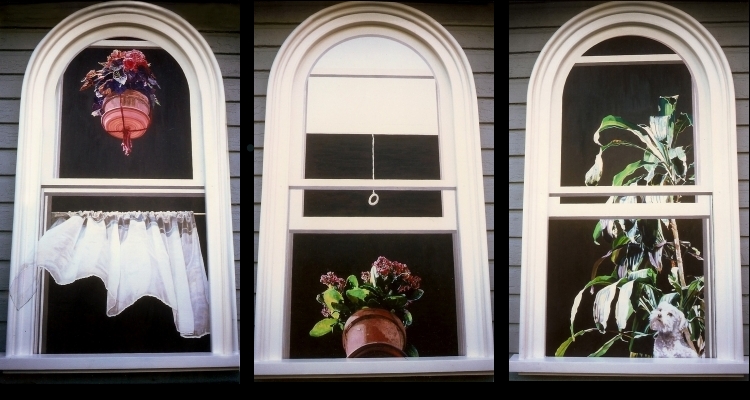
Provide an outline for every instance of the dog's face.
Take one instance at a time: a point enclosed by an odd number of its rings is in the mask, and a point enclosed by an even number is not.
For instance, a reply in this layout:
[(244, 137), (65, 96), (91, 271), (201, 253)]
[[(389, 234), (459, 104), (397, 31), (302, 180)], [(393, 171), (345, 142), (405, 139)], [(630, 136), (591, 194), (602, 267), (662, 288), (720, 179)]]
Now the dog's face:
[(666, 332), (679, 333), (688, 325), (683, 313), (680, 310), (668, 303), (664, 302), (652, 311), (650, 315), (650, 328), (659, 332)]

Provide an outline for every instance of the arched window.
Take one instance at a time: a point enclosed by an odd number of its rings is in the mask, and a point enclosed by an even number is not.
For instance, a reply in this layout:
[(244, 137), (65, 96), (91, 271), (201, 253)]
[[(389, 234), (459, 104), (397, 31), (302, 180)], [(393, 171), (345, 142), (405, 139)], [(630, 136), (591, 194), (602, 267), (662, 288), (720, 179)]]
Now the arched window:
[[(736, 147), (734, 91), (731, 72), (722, 50), (704, 27), (680, 10), (658, 3), (612, 2), (593, 7), (570, 20), (557, 31), (541, 52), (530, 79), (527, 111), (520, 341), (519, 354), (510, 360), (510, 372), (620, 374), (741, 374), (747, 371), (747, 360), (743, 364), (737, 171)], [(621, 362), (612, 358), (590, 363), (574, 358), (549, 358), (563, 355), (571, 344), (588, 333), (610, 335), (582, 355), (600, 355), (610, 350), (619, 337), (624, 344), (622, 355), (653, 355), (654, 339), (647, 349), (633, 344), (633, 338), (651, 333), (625, 324), (631, 316), (652, 310), (649, 300), (628, 310), (628, 305), (642, 293), (628, 290), (644, 281), (629, 283), (648, 272), (669, 274), (672, 266), (675, 287), (684, 286), (681, 260), (661, 265), (662, 253), (657, 248), (671, 248), (662, 259), (674, 260), (696, 252), (675, 234), (677, 225), (690, 231), (702, 244), (701, 262), (695, 265), (687, 280), (705, 283), (701, 309), (694, 312), (691, 323), (705, 323), (698, 350), (707, 360), (682, 360), (667, 367), (648, 358)], [(598, 221), (623, 221), (628, 232), (607, 231), (616, 241), (605, 244), (602, 261), (590, 260), (600, 271), (588, 269), (578, 290), (605, 267), (607, 276), (578, 294), (559, 296), (562, 280), (576, 279), (564, 260), (566, 252), (584, 252), (592, 239), (603, 241)], [(635, 162), (608, 158), (623, 141), (604, 148), (613, 139), (622, 140), (617, 131), (631, 135), (626, 139), (636, 144), (624, 158), (636, 156)], [(662, 130), (670, 136), (662, 138), (659, 120), (674, 122), (685, 111), (684, 126), (692, 125), (679, 140), (671, 135), (682, 126)], [(591, 304), (602, 312), (589, 332), (574, 324), (583, 313), (592, 321)], [(655, 230), (665, 233), (656, 245), (640, 235), (651, 221), (656, 221)], [(666, 301), (680, 302), (680, 294), (668, 295), (668, 289), (653, 296), (655, 304)], [(650, 167), (661, 164), (674, 166), (670, 171), (654, 172), (664, 178), (654, 185)], [(551, 303), (563, 303), (560, 319), (551, 314)], [(562, 339), (554, 338), (557, 320), (562, 320)], [(679, 95), (674, 121), (669, 119), (675, 95)], [(589, 108), (597, 109), (592, 126), (587, 113)], [(682, 200), (669, 205), (658, 200), (665, 198)], [(637, 248), (644, 251), (633, 257), (624, 254)], [(645, 260), (638, 257), (651, 251), (653, 257)]]
[[(51, 223), (52, 211), (62, 211), (56, 207), (112, 209), (116, 207), (138, 207), (145, 211), (152, 207), (182, 208), (206, 214), (202, 248), (206, 260), (210, 299), (210, 338), (206, 347), (189, 354), (171, 353), (156, 346), (153, 354), (131, 357), (125, 351), (107, 350), (110, 354), (45, 355), (45, 326), (48, 309), (45, 288), (22, 307), (9, 307), (6, 357), (2, 369), (33, 369), (56, 370), (168, 368), (238, 368), (239, 360), (231, 219), (225, 100), (221, 74), (213, 53), (199, 33), (179, 16), (160, 7), (144, 3), (111, 2), (94, 5), (74, 13), (54, 27), (37, 46), (25, 74), (20, 112), (13, 237), (10, 269), (11, 277), (17, 276), (25, 260), (33, 256), (39, 238)], [(98, 57), (113, 49), (128, 50), (139, 47), (174, 68), (174, 98), (165, 93), (162, 100), (171, 100), (173, 105), (159, 109), (162, 128), (154, 128), (151, 135), (162, 135), (150, 144), (158, 148), (167, 162), (155, 161), (146, 171), (132, 164), (129, 172), (115, 165), (118, 159), (112, 155), (111, 160), (89, 153), (90, 165), (86, 166), (85, 154), (76, 153), (75, 147), (91, 145), (79, 141), (87, 134), (81, 125), (90, 122), (73, 115), (80, 108), (70, 103), (77, 92), (67, 82), (67, 71), (73, 64), (97, 67)], [(41, 273), (37, 282), (42, 289), (48, 284)], [(95, 145), (89, 151), (110, 151)], [(134, 152), (138, 151), (138, 139), (134, 141)], [(75, 133), (77, 123), (82, 129)]]
[[(494, 371), (494, 357), (476, 93), (466, 55), (446, 30), (428, 16), (403, 5), (387, 3), (344, 3), (324, 10), (308, 18), (287, 39), (277, 55), (269, 77), (266, 124), (255, 331), (255, 375), (301, 374), (424, 373), (439, 371)], [(408, 264), (413, 273), (424, 277), (424, 312), (413, 319), (423, 321), (422, 332), (413, 324), (413, 335), (423, 340), (415, 345), (423, 357), (407, 364), (384, 359), (363, 363), (334, 363), (330, 359), (346, 356), (338, 343), (339, 352), (325, 350), (327, 344), (307, 334), (321, 314), (314, 293), (325, 287), (318, 282), (327, 270), (346, 275), (366, 271), (379, 255)], [(311, 313), (299, 311), (312, 305)]]

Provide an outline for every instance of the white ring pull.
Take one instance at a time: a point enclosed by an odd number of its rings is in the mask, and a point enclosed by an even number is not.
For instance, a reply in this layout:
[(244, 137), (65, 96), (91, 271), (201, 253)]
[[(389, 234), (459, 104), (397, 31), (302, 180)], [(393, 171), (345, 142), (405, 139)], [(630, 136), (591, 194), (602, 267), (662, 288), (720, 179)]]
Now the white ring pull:
[[(373, 191), (372, 195), (369, 197), (368, 202), (371, 206), (373, 206), (377, 204), (379, 200), (379, 196)], [(374, 200), (373, 202), (373, 198), (374, 196)]]

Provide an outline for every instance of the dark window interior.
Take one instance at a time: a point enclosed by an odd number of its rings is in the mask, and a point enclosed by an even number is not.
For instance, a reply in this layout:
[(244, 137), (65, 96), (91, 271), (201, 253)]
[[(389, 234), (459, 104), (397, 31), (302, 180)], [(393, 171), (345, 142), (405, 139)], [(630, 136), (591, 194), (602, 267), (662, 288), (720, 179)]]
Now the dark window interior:
[(441, 191), (413, 191), (375, 190), (378, 200), (377, 204), (371, 206), (368, 201), (373, 192), (365, 190), (306, 190), (304, 194), (304, 216), (308, 217), (327, 216), (390, 217), (442, 217)]
[(583, 56), (598, 56), (621, 55), (658, 54), (676, 54), (669, 47), (657, 41), (645, 37), (637, 36), (620, 36), (603, 41), (595, 45), (585, 52)]
[[(103, 282), (97, 276), (78, 280), (68, 285), (57, 285), (48, 273), (48, 283), (46, 333), (46, 353), (53, 354), (79, 353), (196, 352), (210, 352), (210, 334), (197, 339), (182, 338), (174, 325), (172, 309), (159, 300), (149, 296), (143, 297), (115, 317), (105, 316), (106, 290)], [(130, 211), (134, 210), (157, 211), (163, 210), (205, 212), (204, 198), (171, 198), (67, 196), (51, 198), (51, 211), (101, 210), (106, 211)], [(207, 268), (206, 225), (205, 216), (196, 216), (196, 222), (204, 263)]]
[[(310, 179), (372, 179), (372, 135), (348, 134), (307, 134), (306, 145), (305, 178)], [(440, 179), (439, 148), (437, 135), (374, 135), (375, 179)]]
[(64, 178), (152, 178), (189, 179), (193, 177), (192, 166), (189, 92), (187, 81), (180, 66), (166, 51), (158, 49), (142, 49), (161, 88), (155, 92), (160, 104), (153, 107), (151, 124), (143, 137), (133, 140), (133, 152), (128, 156), (124, 155), (120, 145), (121, 141), (109, 135), (101, 126), (101, 118), (91, 116), (91, 108), (95, 96), (92, 88), (80, 92), (81, 81), (88, 71), (101, 69), (99, 62), (104, 62), (113, 49), (101, 48), (88, 48), (79, 53), (70, 63), (63, 76), (63, 90), (59, 177)]
[(456, 356), (458, 352), (454, 258), (453, 249), (453, 238), (451, 234), (293, 234), (290, 334), (290, 358), (336, 358), (345, 357), (340, 335), (330, 334), (317, 338), (309, 337), (309, 330), (322, 318), (320, 305), (315, 299), (326, 287), (320, 283), (320, 277), (330, 271), (345, 279), (350, 275), (355, 275), (359, 280), (362, 271), (369, 271), (373, 262), (380, 256), (407, 264), (412, 273), (422, 278), (421, 287), (425, 292), (422, 298), (411, 305), (409, 309), (413, 316), (413, 325), (407, 328), (407, 341), (416, 347), (421, 357)]
[[(663, 64), (657, 65), (577, 66), (572, 69), (566, 81), (563, 96), (562, 123), (561, 186), (584, 186), (586, 173), (594, 163), (599, 147), (593, 140), (594, 133), (599, 127), (603, 118), (609, 115), (619, 116), (632, 123), (649, 125), (649, 116), (657, 115), (659, 96), (679, 95), (676, 107), (677, 114), (684, 112), (692, 116), (692, 89), (690, 72), (684, 64)], [(603, 155), (604, 168), (599, 186), (610, 186), (614, 175), (621, 171), (626, 165), (643, 157), (643, 151), (635, 148), (618, 146), (606, 150)], [(604, 144), (616, 139), (626, 140), (637, 145), (643, 144), (633, 133), (619, 129), (608, 129), (601, 133), (600, 143)], [(677, 139), (677, 145), (685, 146), (691, 145), (687, 160), (688, 164), (693, 163), (693, 127), (688, 127)]]

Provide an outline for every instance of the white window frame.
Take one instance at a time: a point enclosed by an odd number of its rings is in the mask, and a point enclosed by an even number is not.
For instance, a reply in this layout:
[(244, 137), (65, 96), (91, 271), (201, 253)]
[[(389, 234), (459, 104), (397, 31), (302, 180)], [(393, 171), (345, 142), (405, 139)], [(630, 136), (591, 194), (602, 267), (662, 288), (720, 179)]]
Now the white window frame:
[[(691, 16), (670, 6), (653, 2), (613, 2), (596, 6), (574, 17), (556, 32), (540, 53), (530, 78), (527, 103), (521, 293), (521, 317), (518, 354), (509, 359), (509, 371), (532, 374), (644, 375), (742, 375), (748, 372), (748, 358), (743, 356), (738, 179), (734, 90), (732, 74), (722, 49), (706, 29)], [(707, 325), (713, 358), (697, 359), (623, 359), (611, 358), (545, 357), (548, 224), (549, 219), (616, 217), (703, 218), (706, 249), (707, 293), (710, 310)], [(692, 74), (697, 177), (697, 186), (672, 186), (661, 188), (626, 187), (560, 187), (559, 173), (548, 173), (560, 168), (562, 96), (566, 78), (574, 65), (593, 62), (670, 62), (683, 61)], [(660, 42), (671, 48), (677, 56), (644, 56), (582, 57), (583, 53), (597, 43), (615, 37), (629, 35), (643, 36)], [(697, 198), (696, 204), (630, 204), (624, 205), (560, 204), (560, 196), (642, 194), (646, 193), (709, 195), (712, 201)]]
[[(95, 354), (56, 355), (39, 354), (42, 303), (41, 292), (18, 311), (10, 300), (8, 310), (6, 353), (0, 355), (0, 371), (42, 370), (46, 372), (86, 370), (135, 371), (146, 369), (155, 370), (238, 369), (239, 361), (233, 246), (231, 223), (230, 189), (225, 100), (221, 72), (211, 49), (199, 33), (181, 17), (163, 8), (146, 3), (118, 1), (93, 5), (70, 15), (51, 30), (39, 44), (32, 55), (25, 73), (21, 99), (10, 275), (15, 277), (26, 257), (34, 254), (37, 241), (43, 231), (48, 195), (204, 196), (206, 207), (206, 234), (210, 307), (211, 351), (203, 353)], [(59, 179), (58, 174), (62, 88), (62, 78), (69, 62), (84, 48), (100, 45), (130, 46), (134, 44), (165, 49), (180, 65), (189, 85), (193, 179)], [(135, 37), (147, 42), (107, 42), (109, 37)]]
[[(254, 346), (254, 374), (256, 378), (291, 376), (380, 376), (404, 374), (494, 374), (494, 352), (485, 215), (484, 211), (477, 99), (470, 65), (461, 47), (441, 25), (420, 11), (397, 3), (350, 2), (332, 6), (313, 15), (300, 24), (285, 41), (275, 59), (270, 73), (267, 98), (264, 169), (258, 262)], [(293, 232), (319, 231), (328, 223), (327, 232), (426, 233), (453, 233), (455, 253), (459, 356), (406, 359), (351, 359), (288, 360), (289, 344), (291, 272), (291, 240)], [(328, 49), (340, 42), (359, 36), (380, 36), (401, 42), (418, 53), (431, 68), (438, 87), (441, 179), (415, 181), (397, 180), (348, 180), (304, 179), (304, 115), (305, 83), (317, 59)], [(437, 218), (314, 218), (301, 216), (301, 193), (304, 189), (342, 189), (443, 190), (444, 216)]]

